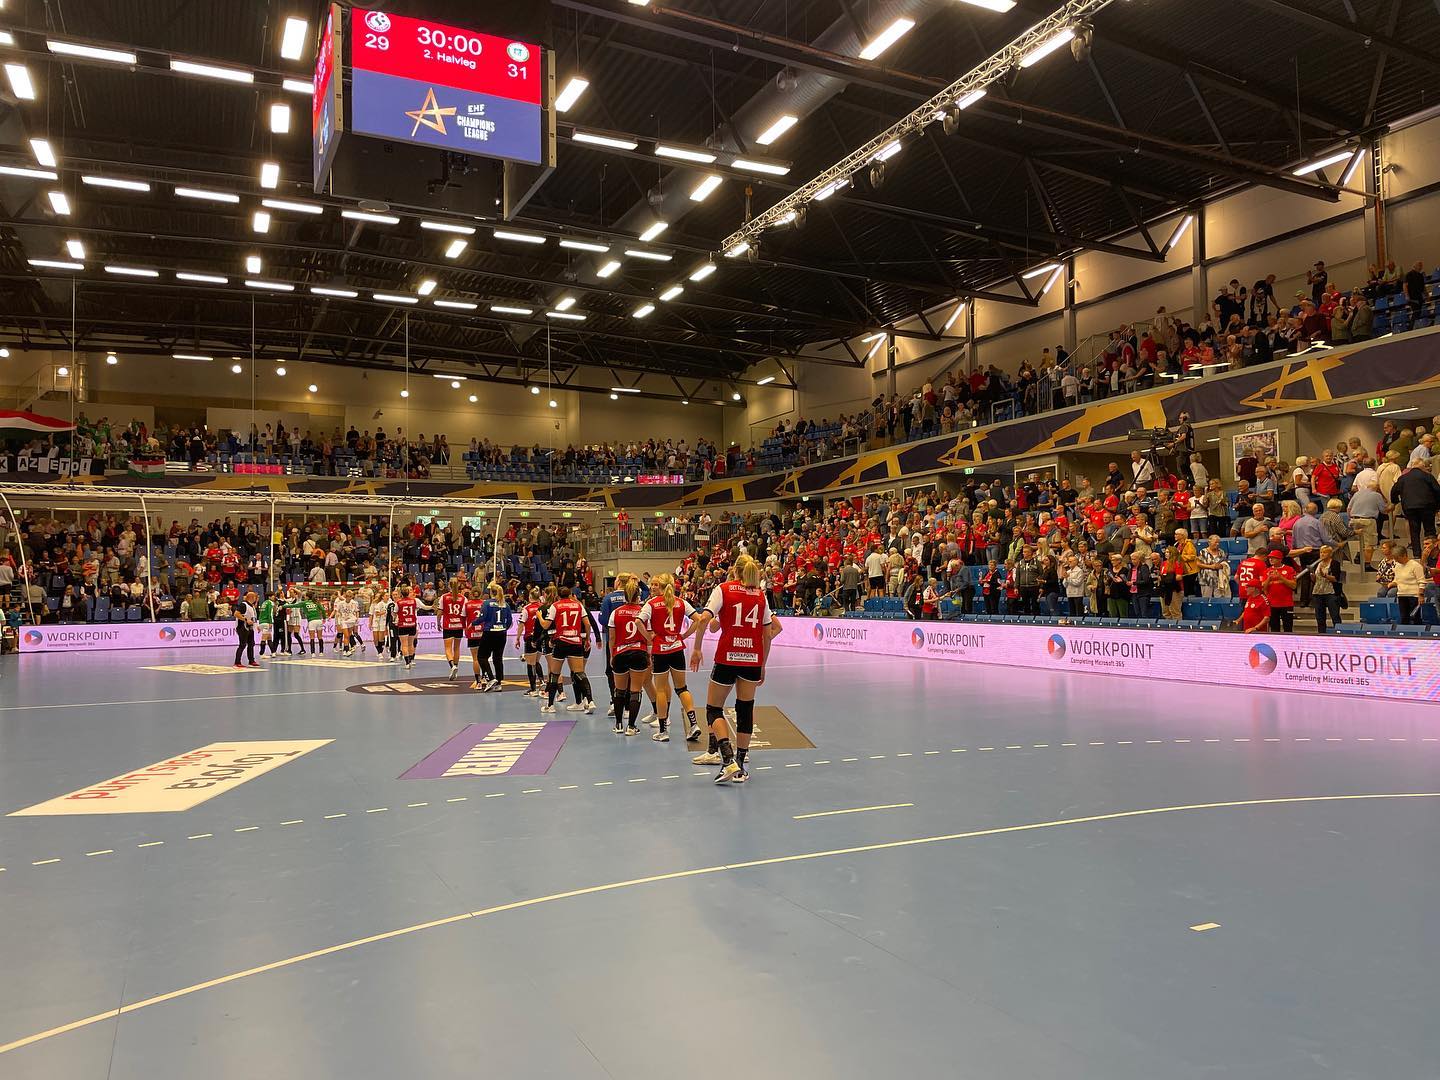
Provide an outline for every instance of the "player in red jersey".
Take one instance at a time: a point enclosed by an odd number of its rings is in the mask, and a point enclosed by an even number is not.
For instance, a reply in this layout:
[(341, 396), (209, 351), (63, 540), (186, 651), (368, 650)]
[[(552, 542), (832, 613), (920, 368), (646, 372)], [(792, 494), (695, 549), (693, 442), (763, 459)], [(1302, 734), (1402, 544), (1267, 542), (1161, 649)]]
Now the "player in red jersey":
[[(638, 581), (632, 576), (627, 579), (623, 588), (624, 602), (612, 610), (608, 623), (607, 639), (611, 654), (611, 666), (615, 681), (615, 733), (634, 737), (638, 732), (638, 717), (644, 688), (650, 674), (650, 646), (654, 636), (650, 628), (650, 607), (641, 601)], [(629, 714), (628, 726), (624, 723), (627, 709)]]
[[(715, 588), (706, 606), (686, 633), (695, 635), (690, 661), (691, 671), (698, 671), (703, 658), (703, 629), (709, 625), (719, 636), (707, 699), (707, 720), (723, 766), (715, 783), (745, 783), (750, 777), (744, 766), (754, 728), (754, 701), (757, 688), (764, 684), (764, 669), (772, 639), (781, 632), (780, 622), (773, 617), (760, 585), (760, 567), (752, 557), (744, 554), (735, 560), (731, 579)], [(736, 747), (731, 746), (724, 708), (732, 689), (736, 694)], [(710, 762), (709, 754), (696, 758), (697, 764)]]
[(394, 626), (399, 641), (402, 660), (407, 670), (413, 668), (416, 644), (416, 637), (418, 621), (418, 601), (415, 597), (413, 587), (407, 584), (401, 587), (398, 597), (395, 601), (395, 611)]
[(463, 621), (466, 631), (467, 643), (472, 659), (473, 680), (470, 689), (483, 691), (489, 683), (488, 679), (482, 679), (482, 668), (480, 652), (484, 644), (483, 637), (483, 625), (480, 617), (484, 599), (478, 588), (465, 590), (466, 599), (464, 608)]
[(652, 663), (658, 728), (652, 739), (659, 742), (669, 742), (668, 721), (672, 687), (686, 713), (686, 742), (697, 742), (700, 734), (693, 698), (687, 686), (683, 629), (687, 620), (693, 619), (695, 611), (689, 602), (675, 594), (674, 577), (663, 572), (651, 581), (656, 594), (648, 602), (650, 630), (654, 636), (651, 642)]
[(458, 576), (451, 579), (448, 592), (439, 598), (437, 606), (445, 656), (450, 665), (449, 679), (453, 681), (457, 677), (460, 653), (460, 641), (465, 631), (465, 616), (466, 596), (462, 586), (462, 579)]
[(590, 646), (590, 631), (588, 614), (583, 603), (572, 597), (568, 585), (558, 588), (557, 598), (546, 610), (538, 623), (551, 635), (553, 643), (549, 664), (546, 704), (540, 709), (544, 713), (555, 713), (555, 700), (559, 692), (562, 666), (568, 662), (577, 700), (567, 711), (594, 713), (593, 693), (584, 669)]
[(530, 687), (525, 696), (534, 698), (541, 696), (544, 673), (538, 660), (542, 651), (544, 632), (539, 625), (540, 614), (543, 609), (540, 590), (532, 585), (528, 592), (528, 600), (516, 622), (516, 635), (515, 642), (517, 651), (522, 653), (526, 666)]

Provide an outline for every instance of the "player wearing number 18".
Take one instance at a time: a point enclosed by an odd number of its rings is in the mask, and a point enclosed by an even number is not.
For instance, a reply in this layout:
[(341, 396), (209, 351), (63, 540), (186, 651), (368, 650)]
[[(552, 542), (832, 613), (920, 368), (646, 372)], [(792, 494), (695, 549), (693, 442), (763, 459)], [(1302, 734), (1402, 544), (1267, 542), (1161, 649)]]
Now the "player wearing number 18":
[[(754, 559), (745, 554), (736, 559), (730, 580), (716, 587), (689, 631), (695, 638), (690, 661), (691, 671), (698, 671), (703, 658), (704, 629), (708, 626), (719, 635), (707, 699), (707, 717), (723, 764), (715, 783), (745, 783), (750, 777), (745, 767), (754, 727), (755, 692), (764, 682), (764, 669), (772, 639), (781, 632), (781, 624), (774, 618), (760, 583), (760, 567)], [(732, 689), (736, 695), (735, 744), (732, 749), (724, 709)]]

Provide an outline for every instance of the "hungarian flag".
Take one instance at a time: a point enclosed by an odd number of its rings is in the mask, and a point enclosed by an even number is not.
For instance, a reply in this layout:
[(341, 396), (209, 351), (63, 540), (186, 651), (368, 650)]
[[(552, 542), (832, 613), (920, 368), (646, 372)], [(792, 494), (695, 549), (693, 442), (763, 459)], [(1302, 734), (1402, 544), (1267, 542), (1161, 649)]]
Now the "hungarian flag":
[(11, 431), (26, 432), (38, 435), (49, 435), (66, 433), (74, 430), (75, 426), (65, 420), (22, 411), (0, 410), (0, 431)]
[(128, 464), (128, 475), (135, 477), (149, 477), (164, 476), (166, 471), (166, 460), (162, 457), (157, 459), (148, 460), (132, 458)]

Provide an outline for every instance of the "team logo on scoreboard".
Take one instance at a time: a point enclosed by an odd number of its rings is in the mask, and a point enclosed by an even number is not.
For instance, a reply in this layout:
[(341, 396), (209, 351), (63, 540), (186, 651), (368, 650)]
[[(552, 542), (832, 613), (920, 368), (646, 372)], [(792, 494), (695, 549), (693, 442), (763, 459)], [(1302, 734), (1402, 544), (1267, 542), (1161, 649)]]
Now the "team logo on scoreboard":
[(420, 109), (406, 112), (405, 115), (415, 121), (411, 134), (412, 139), (422, 126), (438, 132), (442, 137), (448, 133), (444, 122), (446, 117), (455, 117), (458, 109), (454, 106), (442, 107), (438, 104), (435, 89), (431, 86)]
[(1259, 673), (1268, 675), (1276, 669), (1278, 661), (1276, 653), (1272, 647), (1264, 643), (1253, 646), (1249, 653), (1248, 661), (1251, 668)]
[(379, 11), (371, 11), (366, 14), (365, 19), (366, 24), (369, 29), (378, 33), (383, 33), (389, 31), (391, 27), (391, 21), (387, 14)]
[(524, 63), (529, 61), (531, 55), (528, 46), (519, 42), (511, 42), (507, 47), (507, 54), (511, 60), (517, 63)]

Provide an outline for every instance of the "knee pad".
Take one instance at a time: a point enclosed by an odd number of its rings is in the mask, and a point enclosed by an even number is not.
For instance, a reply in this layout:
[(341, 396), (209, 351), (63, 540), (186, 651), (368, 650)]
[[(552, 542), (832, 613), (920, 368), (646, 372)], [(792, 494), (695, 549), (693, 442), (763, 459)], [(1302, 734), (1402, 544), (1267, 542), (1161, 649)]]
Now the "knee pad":
[(749, 735), (753, 733), (754, 727), (754, 701), (737, 701), (735, 706), (736, 712), (736, 727), (737, 733)]
[(715, 721), (723, 719), (724, 713), (723, 707), (712, 706), (707, 704), (706, 709), (707, 722), (713, 725)]

